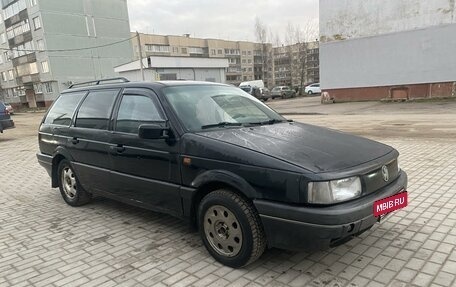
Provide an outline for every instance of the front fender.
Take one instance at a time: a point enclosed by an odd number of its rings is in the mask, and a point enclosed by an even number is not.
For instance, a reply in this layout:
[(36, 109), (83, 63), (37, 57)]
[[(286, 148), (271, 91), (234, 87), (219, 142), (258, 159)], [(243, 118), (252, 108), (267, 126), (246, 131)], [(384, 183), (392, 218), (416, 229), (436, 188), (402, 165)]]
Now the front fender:
[(196, 189), (208, 184), (215, 182), (223, 183), (227, 185), (231, 186), (235, 188), (241, 192), (247, 197), (252, 199), (258, 197), (258, 195), (254, 188), (244, 179), (236, 174), (235, 173), (223, 170), (209, 170), (204, 172), (199, 175), (191, 182), (191, 186)]

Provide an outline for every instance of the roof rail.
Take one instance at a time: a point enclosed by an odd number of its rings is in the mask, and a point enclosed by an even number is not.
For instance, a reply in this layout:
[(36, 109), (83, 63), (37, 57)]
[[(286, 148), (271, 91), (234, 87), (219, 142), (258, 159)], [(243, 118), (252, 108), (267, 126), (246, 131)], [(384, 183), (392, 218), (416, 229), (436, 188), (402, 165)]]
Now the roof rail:
[(112, 78), (97, 80), (85, 82), (77, 83), (73, 84), (69, 86), (69, 89), (80, 86), (88, 86), (99, 85), (103, 83), (104, 82), (120, 81), (124, 83), (130, 82), (129, 80), (124, 77), (115, 77), (117, 78)]

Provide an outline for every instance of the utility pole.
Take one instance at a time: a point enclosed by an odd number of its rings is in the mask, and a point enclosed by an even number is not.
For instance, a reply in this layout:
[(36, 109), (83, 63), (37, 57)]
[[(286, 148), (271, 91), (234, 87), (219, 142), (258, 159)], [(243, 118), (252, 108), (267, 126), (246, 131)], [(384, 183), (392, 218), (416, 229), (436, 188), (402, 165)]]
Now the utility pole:
[(140, 68), (142, 79), (142, 81), (145, 81), (145, 76), (143, 66), (143, 56), (141, 43), (140, 39), (140, 35), (139, 35), (138, 31), (136, 31), (136, 35), (139, 49), (140, 59)]

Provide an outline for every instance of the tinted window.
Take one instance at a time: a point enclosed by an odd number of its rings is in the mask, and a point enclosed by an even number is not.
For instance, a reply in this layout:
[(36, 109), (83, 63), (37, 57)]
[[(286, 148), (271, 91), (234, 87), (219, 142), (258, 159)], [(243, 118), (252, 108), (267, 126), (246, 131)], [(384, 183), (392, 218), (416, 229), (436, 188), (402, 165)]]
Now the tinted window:
[(49, 124), (61, 125), (70, 126), (72, 118), (78, 104), (83, 97), (87, 92), (78, 92), (74, 93), (63, 94), (59, 97), (53, 105), (45, 119), (44, 123)]
[(155, 121), (164, 120), (155, 103), (151, 98), (147, 96), (137, 95), (124, 95), (121, 102), (117, 118), (115, 130), (121, 132), (138, 134), (139, 125), (151, 123)]
[(79, 110), (77, 116), (75, 126), (79, 127), (97, 129), (108, 129), (109, 121), (110, 116), (113, 105), (119, 90), (101, 90), (99, 91), (93, 91), (86, 97)]

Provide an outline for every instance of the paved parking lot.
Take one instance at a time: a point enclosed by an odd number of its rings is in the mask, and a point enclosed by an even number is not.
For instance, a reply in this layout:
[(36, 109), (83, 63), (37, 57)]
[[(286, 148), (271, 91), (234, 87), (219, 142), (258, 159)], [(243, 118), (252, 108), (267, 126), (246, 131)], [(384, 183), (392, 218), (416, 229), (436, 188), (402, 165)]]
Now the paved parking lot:
[[(65, 204), (57, 190), (50, 188), (50, 180), (44, 169), (38, 165), (35, 156), (37, 149), (36, 127), (43, 114), (21, 114), (14, 117), (18, 127), (0, 135), (0, 286), (191, 286), (411, 286), (456, 286), (456, 138), (445, 136), (456, 128), (456, 117), (449, 112), (409, 113), (410, 128), (416, 136), (410, 137), (393, 129), (402, 129), (407, 118), (396, 117), (387, 134), (378, 121), (384, 113), (292, 115), (294, 119), (328, 126), (368, 136), (394, 146), (401, 152), (400, 164), (409, 173), (409, 206), (403, 210), (396, 212), (358, 238), (331, 250), (309, 254), (274, 249), (266, 251), (260, 260), (244, 269), (236, 270), (223, 266), (212, 259), (203, 247), (198, 235), (190, 230), (186, 224), (172, 217), (132, 207), (101, 198), (83, 207), (73, 208)], [(421, 129), (412, 126), (418, 121), (427, 122), (427, 117), (432, 118), (433, 128), (442, 124), (447, 131), (433, 132), (424, 137), (419, 136)]]

